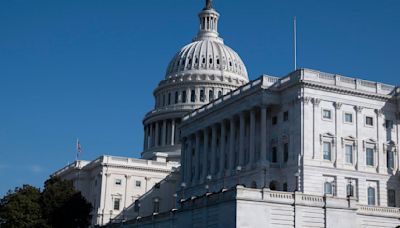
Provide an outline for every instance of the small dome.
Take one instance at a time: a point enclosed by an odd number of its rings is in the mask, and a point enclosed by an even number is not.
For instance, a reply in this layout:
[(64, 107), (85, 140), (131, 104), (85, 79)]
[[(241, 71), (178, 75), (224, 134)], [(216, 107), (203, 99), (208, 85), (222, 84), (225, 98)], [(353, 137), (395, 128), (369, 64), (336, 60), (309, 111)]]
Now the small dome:
[(193, 42), (185, 46), (177, 53), (168, 66), (166, 74), (166, 79), (184, 74), (190, 74), (195, 73), (199, 74), (203, 73), (219, 75), (222, 75), (243, 80), (248, 81), (247, 69), (238, 54), (229, 47), (223, 44), (222, 40), (210, 39), (202, 39)]

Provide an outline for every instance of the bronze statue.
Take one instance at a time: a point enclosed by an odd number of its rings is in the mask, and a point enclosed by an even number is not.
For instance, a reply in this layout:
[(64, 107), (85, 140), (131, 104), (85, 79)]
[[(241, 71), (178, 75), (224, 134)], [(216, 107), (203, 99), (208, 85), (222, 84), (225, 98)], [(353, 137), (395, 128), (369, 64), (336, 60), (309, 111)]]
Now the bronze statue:
[(207, 9), (208, 10), (213, 8), (212, 5), (212, 0), (206, 0), (206, 5), (205, 9)]

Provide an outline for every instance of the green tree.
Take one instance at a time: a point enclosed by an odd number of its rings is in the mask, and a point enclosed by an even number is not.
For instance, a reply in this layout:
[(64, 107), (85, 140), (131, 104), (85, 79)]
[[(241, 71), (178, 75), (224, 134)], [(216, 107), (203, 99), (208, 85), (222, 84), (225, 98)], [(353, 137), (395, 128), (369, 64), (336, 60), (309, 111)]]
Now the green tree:
[(80, 192), (75, 191), (73, 185), (72, 181), (62, 180), (58, 177), (52, 177), (46, 181), (44, 189), (41, 195), (41, 205), (43, 217), (51, 227), (57, 227), (61, 228), (66, 227), (85, 227), (89, 226), (91, 217), (90, 213), (92, 209), (91, 204), (84, 199)]
[(41, 215), (40, 200), (40, 190), (36, 188), (29, 185), (23, 185), (22, 188), (17, 188), (13, 191), (9, 191), (0, 201), (0, 227), (8, 228), (8, 227), (12, 228), (37, 227), (43, 227), (44, 223)]

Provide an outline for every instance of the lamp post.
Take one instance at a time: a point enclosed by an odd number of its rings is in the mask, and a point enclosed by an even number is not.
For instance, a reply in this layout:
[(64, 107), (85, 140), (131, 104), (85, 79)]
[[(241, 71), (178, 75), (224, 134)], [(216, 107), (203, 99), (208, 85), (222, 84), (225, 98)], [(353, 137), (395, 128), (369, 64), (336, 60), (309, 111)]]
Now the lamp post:
[(212, 178), (212, 176), (211, 175), (207, 175), (206, 180), (206, 186), (205, 184), (206, 194), (210, 193), (209, 192), (209, 188), (210, 188), (209, 184)]
[(240, 173), (242, 169), (242, 168), (240, 165), (236, 167), (237, 175), (237, 185), (241, 184), (240, 183)]
[(299, 178), (300, 174), (298, 170), (294, 175), (296, 180), (295, 192), (296, 191), (300, 190), (299, 189), (298, 187), (299, 183)]
[(172, 211), (178, 210), (177, 209), (177, 203), (176, 205), (178, 195), (176, 194), (178, 193), (174, 193), (173, 196), (173, 207)]
[(186, 183), (184, 182), (181, 183), (182, 192), (181, 201), (183, 201), (185, 196), (184, 193), (184, 191), (186, 187)]

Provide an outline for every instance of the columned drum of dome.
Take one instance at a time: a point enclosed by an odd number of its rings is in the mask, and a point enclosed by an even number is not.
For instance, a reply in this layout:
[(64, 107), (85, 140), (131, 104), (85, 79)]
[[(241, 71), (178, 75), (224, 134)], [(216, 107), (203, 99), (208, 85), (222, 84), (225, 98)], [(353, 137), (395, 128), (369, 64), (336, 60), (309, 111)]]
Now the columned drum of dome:
[(247, 83), (248, 79), (247, 71), (243, 62), (237, 53), (229, 47), (225, 45), (223, 39), (219, 37), (218, 28), (219, 13), (213, 8), (211, 1), (206, 1), (206, 6), (199, 14), (200, 25), (198, 33), (191, 43), (186, 45), (173, 57), (168, 66), (165, 77), (158, 85), (153, 94), (155, 98), (155, 106), (153, 110), (147, 113), (143, 121), (144, 127), (144, 149), (142, 154), (142, 158), (149, 159), (153, 159), (158, 156), (166, 156), (167, 160), (180, 161), (180, 135), (179, 126), (181, 122), (181, 118), (187, 113), (197, 109), (215, 99)]

